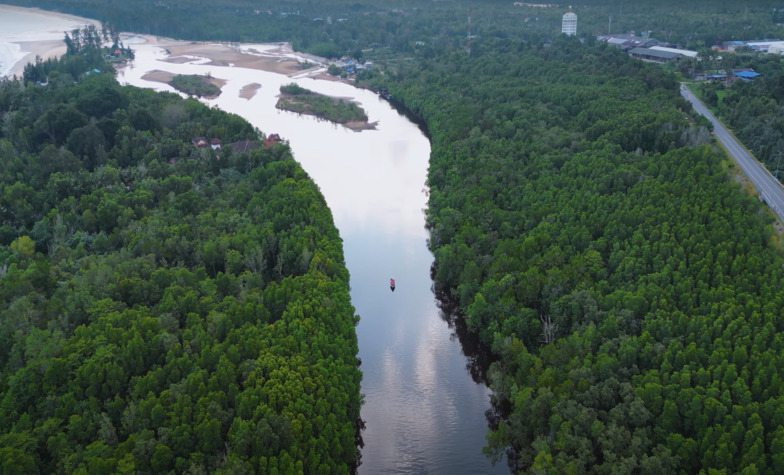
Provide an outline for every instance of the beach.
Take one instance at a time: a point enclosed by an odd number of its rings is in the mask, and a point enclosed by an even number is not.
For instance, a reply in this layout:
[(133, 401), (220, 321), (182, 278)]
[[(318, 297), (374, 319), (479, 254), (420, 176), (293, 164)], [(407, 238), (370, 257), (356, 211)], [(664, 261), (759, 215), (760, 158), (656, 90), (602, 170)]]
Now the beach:
[[(218, 67), (235, 67), (258, 70), (295, 77), (311, 77), (330, 80), (337, 79), (326, 73), (327, 59), (292, 51), (290, 43), (254, 44), (243, 44), (185, 41), (148, 35), (123, 33), (120, 40), (126, 45), (136, 47), (140, 46), (157, 47), (166, 52), (165, 61), (173, 63), (193, 63), (210, 65)], [(100, 22), (71, 15), (31, 8), (0, 5), (0, 77), (21, 76), (27, 63), (34, 62), (37, 56), (43, 59), (62, 56), (66, 51), (64, 37), (65, 33), (92, 23), (100, 28)], [(247, 94), (254, 92), (248, 89)]]
[(162, 61), (179, 64), (191, 63), (221, 67), (235, 67), (265, 71), (295, 77), (333, 77), (326, 74), (327, 59), (294, 52), (289, 43), (248, 44), (184, 41), (147, 35), (128, 34), (121, 36), (135, 47), (143, 45), (157, 47), (165, 51), (167, 56)]
[(72, 15), (46, 11), (38, 9), (5, 5), (0, 5), (0, 77), (21, 76), (27, 63), (35, 61), (36, 56), (46, 59), (53, 57), (58, 57), (66, 52), (64, 33), (77, 28), (82, 28), (91, 23), (100, 27), (100, 22)]

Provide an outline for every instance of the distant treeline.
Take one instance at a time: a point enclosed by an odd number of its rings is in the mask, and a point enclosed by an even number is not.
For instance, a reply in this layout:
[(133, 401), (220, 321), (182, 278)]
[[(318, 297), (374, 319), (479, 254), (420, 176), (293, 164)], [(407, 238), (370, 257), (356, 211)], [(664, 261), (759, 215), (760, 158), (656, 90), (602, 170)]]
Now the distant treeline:
[[(5, 118), (0, 134), (0, 473), (350, 473), (358, 462), (357, 440), (361, 400), (354, 313), (340, 239), (323, 197), (283, 143), (235, 154), (231, 142), (263, 139), (245, 119), (173, 95), (117, 85), (110, 65), (88, 60), (101, 56), (85, 53), (39, 63), (32, 71), (43, 74), (44, 85), (11, 80), (0, 84), (0, 114)], [(197, 136), (221, 139), (222, 150), (197, 149), (191, 141)]]
[[(560, 34), (561, 16), (568, 10), (566, 6), (542, 8), (505, 0), (435, 2), (364, 0), (360, 1), (334, 0), (270, 1), (232, 0), (213, 2), (205, 0), (110, 2), (103, 0), (37, 0), (33, 6), (71, 13), (110, 22), (119, 30), (196, 40), (249, 41), (289, 41), (298, 49), (329, 57), (349, 54), (355, 58), (367, 53), (376, 58), (417, 51), (432, 55), (463, 48), (466, 42), (469, 13), (474, 46), (481, 48), (486, 39), (523, 39), (540, 43)], [(675, 1), (639, 2), (576, 0), (570, 4), (578, 19), (578, 35), (590, 38), (600, 34), (633, 32), (647, 35), (695, 49), (708, 48), (718, 40), (775, 38), (781, 36), (780, 23), (784, 22), (784, 6), (775, 0), (748, 2), (721, 0), (698, 2)], [(9, 0), (10, 5), (32, 6), (29, 1)]]

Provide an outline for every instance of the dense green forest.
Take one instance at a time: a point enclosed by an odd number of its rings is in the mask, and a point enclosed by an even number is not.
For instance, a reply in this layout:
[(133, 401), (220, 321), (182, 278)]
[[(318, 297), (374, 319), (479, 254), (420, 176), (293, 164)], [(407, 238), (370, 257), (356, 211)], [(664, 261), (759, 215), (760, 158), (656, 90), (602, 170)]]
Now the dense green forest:
[(388, 84), (390, 93), (424, 118), (431, 133), (430, 197), (428, 213), (437, 289), (460, 302), (468, 324), (499, 357), (489, 376), (502, 416), (491, 435), (488, 453), (498, 454), (511, 445), (510, 459), (516, 469), (562, 473), (589, 471), (658, 472), (715, 470), (778, 473), (784, 470), (784, 394), (779, 375), (784, 364), (782, 255), (770, 246), (770, 217), (755, 198), (744, 195), (727, 174), (726, 165), (677, 93), (675, 78), (655, 66), (633, 61), (612, 46), (587, 47), (564, 37), (548, 47), (528, 44), (497, 44), (494, 57), (450, 58), (406, 70), (399, 82)]
[[(177, 96), (117, 85), (109, 64), (91, 63), (86, 52), (36, 64), (26, 72), (48, 75), (47, 86), (13, 80), (0, 84), (0, 114), (4, 117), (0, 146), (0, 473), (349, 473), (358, 462), (357, 433), (361, 400), (354, 313), (340, 239), (322, 195), (282, 143), (244, 153), (195, 149), (193, 136), (219, 137), (224, 143), (264, 138), (243, 119)], [(69, 75), (76, 66), (101, 73)]]
[[(585, 42), (558, 36), (562, 10), (512, 6), (509, 2), (358, 3), (326, 2), (253, 3), (237, 0), (214, 5), (196, 1), (134, 3), (134, 13), (123, 5), (87, 0), (45, 0), (38, 4), (112, 21), (123, 29), (196, 39), (293, 41), (295, 47), (328, 56), (347, 53), (374, 58), (382, 72), (363, 79), (362, 85), (386, 88), (393, 99), (423, 119), (432, 142), (427, 216), (437, 293), (458, 303), (470, 330), (479, 335), (498, 357), (489, 374), (497, 406), (486, 451), (493, 457), (507, 451), (514, 471), (583, 472), (784, 473), (784, 293), (781, 252), (772, 246), (771, 214), (729, 177), (727, 159), (678, 93), (675, 74), (632, 60), (613, 47), (592, 44), (589, 32), (604, 33), (611, 14), (613, 31), (650, 31), (652, 35), (701, 50), (718, 39), (780, 36), (781, 13), (773, 2), (652, 2), (630, 5), (623, 2), (573, 2)], [(746, 109), (741, 107), (754, 84), (714, 93), (725, 118), (739, 110), (777, 125), (772, 86)], [(5, 242), (13, 258), (44, 241), (33, 230), (9, 235)], [(469, 6), (474, 36), (468, 56), (465, 39)], [(18, 455), (28, 453), (21, 441), (3, 443)], [(24, 145), (26, 136), (15, 129), (6, 141)], [(776, 82), (780, 76), (772, 62), (766, 80)], [(28, 427), (27, 418), (13, 426)]]

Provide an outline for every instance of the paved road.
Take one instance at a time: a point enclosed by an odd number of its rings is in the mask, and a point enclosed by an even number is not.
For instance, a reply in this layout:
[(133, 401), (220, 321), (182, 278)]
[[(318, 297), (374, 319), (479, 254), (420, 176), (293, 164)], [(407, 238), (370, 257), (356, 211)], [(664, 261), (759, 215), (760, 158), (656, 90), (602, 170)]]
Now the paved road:
[(761, 196), (777, 215), (784, 222), (784, 189), (778, 181), (754, 158), (748, 153), (707, 108), (687, 87), (681, 85), (681, 95), (691, 103), (696, 111), (710, 120), (713, 124), (716, 138), (722, 143), (734, 160), (741, 168), (756, 187)]

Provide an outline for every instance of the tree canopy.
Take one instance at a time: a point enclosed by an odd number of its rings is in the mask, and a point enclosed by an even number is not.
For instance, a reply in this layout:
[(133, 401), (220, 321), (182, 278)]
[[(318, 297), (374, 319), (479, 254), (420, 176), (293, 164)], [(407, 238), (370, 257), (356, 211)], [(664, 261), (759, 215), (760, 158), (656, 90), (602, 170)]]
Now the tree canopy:
[[(0, 112), (6, 118), (0, 136), (0, 470), (4, 473), (348, 473), (358, 463), (357, 432), (361, 399), (355, 326), (359, 322), (349, 299), (349, 282), (340, 239), (322, 195), (282, 142), (243, 153), (194, 147), (194, 136), (218, 137), (223, 143), (264, 138), (245, 120), (175, 95), (119, 86), (110, 72), (71, 76), (65, 69), (78, 60), (69, 55), (35, 66), (49, 78), (46, 86), (10, 81), (0, 84)], [(111, 67), (82, 58), (83, 65), (103, 71)]]
[[(675, 75), (591, 39), (598, 33), (635, 30), (694, 48), (709, 48), (717, 39), (777, 37), (781, 13), (771, 2), (651, 2), (625, 6), (611, 2), (575, 2), (582, 42), (558, 35), (562, 11), (491, 1), (471, 6), (473, 42), (467, 54), (469, 2), (297, 2), (271, 3), (182, 1), (177, 9), (160, 2), (111, 5), (93, 0), (45, 0), (41, 4), (114, 21), (123, 29), (197, 39), (292, 41), (296, 48), (327, 56), (349, 53), (377, 60), (381, 72), (360, 77), (360, 85), (384, 89), (392, 100), (422, 120), (432, 141), (427, 217), (437, 293), (458, 303), (467, 324), (498, 356), (489, 376), (497, 408), (486, 451), (492, 457), (507, 450), (516, 471), (579, 472), (784, 473), (783, 311), (782, 253), (772, 246), (771, 214), (728, 177), (726, 158), (678, 92)], [(322, 277), (343, 290), (346, 284), (338, 244), (321, 255), (313, 245), (320, 233), (287, 241), (276, 235), (293, 217), (306, 216), (310, 207), (288, 208), (258, 224), (257, 247), (200, 238), (201, 229), (242, 229), (243, 219), (223, 221), (199, 210), (211, 202), (240, 203), (251, 220), (254, 189), (239, 177), (249, 174), (266, 190), (269, 173), (289, 170), (264, 203), (300, 183), (297, 166), (266, 158), (271, 150), (236, 159), (190, 160), (189, 134), (238, 137), (251, 132), (219, 121), (182, 129), (176, 118), (202, 110), (186, 101), (153, 113), (129, 100), (144, 93), (113, 94), (108, 86), (109, 111), (85, 89), (83, 99), (35, 109), (44, 90), (3, 92), (0, 103), (9, 111), (0, 151), (13, 160), (3, 160), (2, 240), (5, 290), (4, 381), (3, 458), (21, 469), (53, 470), (53, 456), (27, 457), (59, 450), (64, 432), (102, 435), (64, 453), (81, 468), (122, 454), (107, 471), (129, 467), (225, 467), (213, 450), (222, 436), (236, 442), (229, 454), (250, 453), (253, 471), (297, 467), (301, 423), (281, 406), (289, 391), (260, 399), (270, 411), (254, 416), (255, 426), (234, 425), (222, 411), (240, 410), (240, 379), (211, 379), (219, 368), (243, 368), (230, 353), (204, 351), (215, 331), (217, 346), (229, 340), (211, 302), (240, 300), (248, 285), (258, 285), (264, 325), (284, 338), (286, 351), (301, 350), (308, 326), (284, 325), (292, 315), (307, 315), (307, 304), (290, 311), (287, 300), (307, 283), (319, 288)], [(723, 114), (766, 122), (760, 142), (777, 163), (777, 68), (771, 59), (765, 93), (751, 85), (710, 95)], [(177, 412), (158, 381), (192, 369), (203, 372), (188, 389), (228, 388), (192, 412)], [(131, 373), (133, 388), (122, 402), (100, 404), (109, 369)], [(157, 433), (150, 427), (162, 419), (191, 425), (197, 435), (185, 449), (171, 442), (185, 432)], [(275, 370), (263, 361), (250, 368), (246, 381), (265, 387), (273, 376), (297, 387), (285, 370)], [(50, 387), (63, 388), (66, 367), (83, 389), (64, 401), (36, 397)], [(140, 163), (157, 184), (133, 199), (118, 195), (138, 188)], [(347, 447), (348, 421), (334, 436), (306, 447)], [(91, 299), (57, 293), (69, 279), (84, 282)], [(155, 360), (158, 328), (181, 338)], [(326, 356), (355, 381), (358, 373), (351, 357)], [(199, 361), (158, 374), (157, 370), (180, 356), (172, 347)], [(251, 433), (279, 455), (259, 455), (243, 435)], [(158, 257), (182, 273), (156, 280)], [(324, 308), (349, 308), (348, 302), (327, 292)], [(304, 459), (303, 470), (323, 472), (320, 460)], [(127, 358), (97, 350), (114, 343)], [(99, 403), (97, 414), (83, 411), (82, 400)], [(238, 184), (230, 197), (220, 194), (227, 183)], [(249, 324), (238, 309), (228, 320)], [(344, 355), (354, 355), (353, 341), (347, 336)], [(133, 373), (151, 362), (150, 376)], [(126, 256), (144, 261), (122, 267)], [(52, 261), (65, 248), (71, 258)], [(79, 373), (83, 360), (96, 363)], [(66, 315), (51, 325), (48, 315)]]
[(780, 379), (784, 293), (781, 252), (771, 246), (772, 217), (755, 198), (747, 195), (728, 177), (724, 154), (710, 145), (710, 136), (680, 97), (674, 76), (655, 66), (632, 60), (616, 48), (605, 45), (587, 46), (565, 36), (546, 46), (523, 43), (493, 44), (496, 52), (478, 57), (456, 54), (405, 68), (384, 84), (392, 95), (425, 120), (432, 140), (427, 218), (437, 291), (459, 303), (470, 330), (478, 334), (499, 358), (489, 373), (498, 412), (489, 438), (488, 455), (496, 456), (508, 449), (511, 465), (517, 470), (553, 472), (756, 471), (775, 474), (783, 469), (780, 454), (783, 394)]

